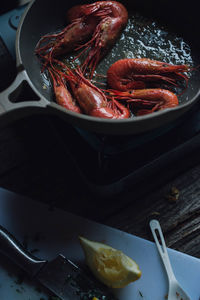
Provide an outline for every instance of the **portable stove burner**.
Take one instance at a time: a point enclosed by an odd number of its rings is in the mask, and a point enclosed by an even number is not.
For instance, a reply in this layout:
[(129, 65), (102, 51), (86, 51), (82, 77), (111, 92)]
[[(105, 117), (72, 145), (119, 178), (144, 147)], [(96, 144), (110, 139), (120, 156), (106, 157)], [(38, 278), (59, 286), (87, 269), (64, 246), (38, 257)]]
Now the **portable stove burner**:
[[(192, 109), (183, 116), (171, 124), (142, 134), (129, 136), (106, 136), (85, 131), (79, 128), (75, 128), (63, 121), (54, 117), (48, 118), (52, 131), (52, 138), (58, 139), (63, 144), (63, 148), (66, 152), (66, 159), (69, 159), (74, 165), (74, 171), (79, 173), (85, 185), (90, 192), (101, 197), (111, 197), (126, 191), (134, 189), (136, 191), (139, 187), (138, 183), (145, 182), (145, 187), (148, 183), (153, 187), (185, 170), (199, 160), (200, 136), (200, 107), (198, 102)], [(15, 61), (15, 44), (16, 30), (20, 16), (24, 10), (25, 6), (23, 6), (6, 13), (0, 16), (0, 33), (1, 37), (0, 50), (0, 62), (5, 68), (5, 61), (8, 61), (6, 74), (10, 74), (11, 78), (4, 78), (1, 88), (5, 88), (16, 74)]]

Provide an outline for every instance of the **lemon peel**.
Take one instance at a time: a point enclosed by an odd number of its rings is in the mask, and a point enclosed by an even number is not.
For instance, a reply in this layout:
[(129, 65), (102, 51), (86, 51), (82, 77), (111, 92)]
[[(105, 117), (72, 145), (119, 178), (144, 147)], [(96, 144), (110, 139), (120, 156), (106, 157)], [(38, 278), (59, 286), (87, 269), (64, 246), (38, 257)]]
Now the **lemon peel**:
[(97, 279), (98, 279), (106, 285), (113, 288), (120, 288), (124, 287), (128, 284), (137, 280), (141, 277), (141, 272), (137, 263), (132, 259), (124, 254), (123, 252), (113, 248), (103, 243), (92, 241), (80, 236), (79, 240), (82, 247), (85, 255), (85, 259), (88, 266)]

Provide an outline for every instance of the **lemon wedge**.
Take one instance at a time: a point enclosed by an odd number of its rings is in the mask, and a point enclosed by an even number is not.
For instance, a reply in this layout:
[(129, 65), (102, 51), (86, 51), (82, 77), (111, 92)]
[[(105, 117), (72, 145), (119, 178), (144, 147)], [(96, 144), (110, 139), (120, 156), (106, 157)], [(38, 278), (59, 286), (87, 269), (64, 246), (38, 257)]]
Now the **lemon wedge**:
[(141, 277), (141, 272), (136, 262), (122, 252), (111, 247), (105, 244), (99, 242), (91, 241), (83, 237), (79, 237), (80, 243), (83, 249), (85, 256), (86, 262), (88, 266), (97, 279), (98, 279), (106, 285), (113, 288), (120, 288), (124, 287), (128, 284), (135, 281)]

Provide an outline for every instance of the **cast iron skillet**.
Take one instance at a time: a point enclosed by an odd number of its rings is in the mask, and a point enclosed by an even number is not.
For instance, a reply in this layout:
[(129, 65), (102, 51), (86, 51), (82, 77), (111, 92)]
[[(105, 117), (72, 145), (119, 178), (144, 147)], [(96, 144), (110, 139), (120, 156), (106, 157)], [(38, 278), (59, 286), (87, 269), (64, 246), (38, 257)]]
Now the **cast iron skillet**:
[[(77, 114), (66, 110), (58, 105), (54, 102), (51, 87), (44, 88), (44, 82), (41, 76), (40, 64), (34, 53), (35, 46), (42, 35), (58, 30), (64, 27), (66, 23), (65, 14), (68, 8), (72, 5), (70, 1), (64, 1), (34, 0), (29, 4), (23, 16), (17, 33), (16, 44), (16, 52), (18, 73), (17, 77), (10, 87), (0, 95), (0, 121), (6, 122), (10, 121), (34, 114), (42, 113), (49, 114), (54, 114), (62, 118), (73, 125), (91, 131), (106, 134), (118, 135), (137, 134), (160, 127), (177, 119), (187, 111), (197, 102), (200, 95), (198, 73), (190, 78), (190, 86), (184, 95), (181, 103), (178, 107), (157, 112), (156, 113), (124, 120), (110, 120), (97, 118), (81, 114)], [(190, 6), (185, 7), (177, 2), (169, 0), (167, 1), (132, 0), (123, 2), (129, 11), (140, 11), (146, 16), (158, 18), (165, 23), (176, 32), (184, 37), (188, 41), (190, 46), (194, 52), (196, 57), (198, 57), (199, 42), (194, 30), (200, 26), (198, 17), (196, 13), (198, 10), (190, 0)], [(21, 88), (27, 85), (30, 87), (35, 95), (30, 101), (20, 101), (18, 98)], [(72, 4), (86, 3), (76, 0)], [(193, 63), (198, 64), (198, 59)], [(16, 98), (19, 101), (15, 102)]]

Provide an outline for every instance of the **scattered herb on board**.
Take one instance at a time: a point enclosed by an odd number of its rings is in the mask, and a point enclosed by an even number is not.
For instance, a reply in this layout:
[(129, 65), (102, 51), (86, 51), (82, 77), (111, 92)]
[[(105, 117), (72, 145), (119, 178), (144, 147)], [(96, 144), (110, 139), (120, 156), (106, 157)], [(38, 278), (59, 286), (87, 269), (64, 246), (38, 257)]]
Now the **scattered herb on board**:
[(141, 291), (139, 291), (139, 295), (143, 298), (143, 295)]
[(173, 203), (177, 202), (179, 198), (180, 194), (179, 190), (174, 186), (172, 186), (170, 190), (170, 193), (168, 195), (167, 194), (165, 198), (169, 201), (167, 202)]

